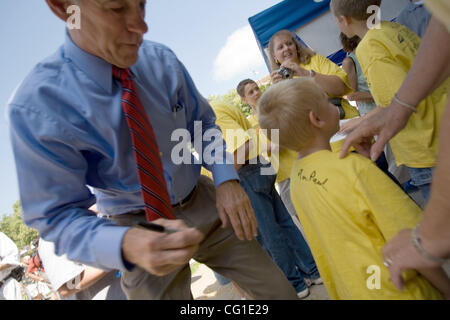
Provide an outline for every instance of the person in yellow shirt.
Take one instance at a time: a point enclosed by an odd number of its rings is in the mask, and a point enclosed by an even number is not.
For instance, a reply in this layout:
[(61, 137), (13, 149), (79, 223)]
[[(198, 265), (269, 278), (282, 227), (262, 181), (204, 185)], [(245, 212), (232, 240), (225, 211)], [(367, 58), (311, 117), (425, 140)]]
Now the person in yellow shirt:
[[(342, 67), (347, 74), (351, 86), (354, 91), (352, 94), (347, 96), (348, 101), (356, 101), (361, 117), (356, 118), (348, 121), (342, 125), (339, 133), (344, 134), (351, 132), (353, 128), (357, 127), (359, 123), (365, 119), (365, 115), (369, 113), (377, 107), (370, 92), (368, 85), (356, 55), (355, 51), (361, 39), (357, 36), (349, 38), (341, 32), (339, 38), (344, 50), (347, 54), (347, 56), (342, 63)], [(389, 145), (386, 145), (385, 151), (382, 153), (376, 161), (377, 166), (395, 182), (403, 188), (403, 184), (410, 179), (408, 169), (403, 166), (397, 167), (395, 163), (395, 158)]]
[(295, 289), (299, 298), (303, 298), (309, 295), (308, 284), (321, 284), (322, 282), (309, 247), (301, 233), (295, 225), (274, 187), (275, 173), (270, 164), (259, 156), (258, 143), (258, 136), (242, 112), (236, 107), (227, 105), (217, 101), (212, 101), (211, 105), (216, 115), (216, 123), (221, 129), (227, 146), (225, 150), (234, 155), (234, 166), (240, 179), (240, 183), (246, 192), (253, 207), (258, 224), (258, 234), (257, 239), (285, 275)]
[[(401, 86), (416, 56), (421, 39), (407, 27), (395, 23), (383, 21), (370, 27), (368, 20), (369, 16), (367, 8), (372, 5), (377, 6), (381, 5), (381, 0), (333, 0), (330, 5), (340, 30), (349, 37), (359, 36), (361, 40), (356, 50), (356, 55), (368, 83), (372, 95), (378, 107), (373, 114), (390, 105), (391, 101), (400, 99), (395, 95)], [(405, 128), (389, 141), (398, 166), (403, 165), (407, 166), (411, 177), (411, 184), (419, 189), (427, 202), (430, 192), (430, 187), (437, 154), (437, 146), (440, 121), (443, 114), (447, 97), (448, 81), (435, 89), (433, 93), (420, 102), (417, 107), (402, 103), (414, 111)]]
[[(450, 221), (448, 212), (450, 212), (449, 188), (450, 184), (450, 126), (443, 125), (439, 137), (439, 148), (435, 173), (433, 177), (431, 196), (419, 225), (414, 229), (403, 229), (399, 234), (386, 244), (383, 250), (383, 256), (391, 260), (389, 269), (393, 283), (401, 290), (403, 286), (401, 275), (403, 270), (444, 264), (450, 256)], [(450, 2), (446, 0), (427, 0), (425, 4), (433, 15), (418, 50), (416, 58), (401, 87), (396, 93), (398, 100), (416, 107), (424, 98), (430, 94), (450, 76), (450, 10)], [(405, 127), (413, 111), (393, 100), (389, 106), (372, 118), (370, 122), (365, 121), (347, 137), (340, 156), (344, 157), (347, 153), (348, 147), (354, 145), (358, 148), (364, 147), (366, 154), (370, 155), (372, 159), (376, 158), (387, 142)], [(447, 106), (441, 122), (445, 124), (450, 123), (450, 99), (447, 97)], [(378, 135), (378, 139), (374, 144), (366, 143), (374, 135)]]
[(268, 45), (269, 54), (268, 56), (271, 66), (271, 74), (272, 82), (275, 83), (284, 79), (279, 70), (286, 68), (290, 71), (290, 77), (299, 77), (308, 76), (313, 77), (328, 95), (332, 102), (337, 106), (340, 111), (340, 119), (350, 119), (359, 116), (358, 110), (349, 104), (348, 100), (341, 98), (345, 95), (350, 94), (352, 90), (345, 71), (333, 62), (322, 55), (316, 53), (309, 48), (303, 47), (297, 40), (295, 34), (287, 30), (281, 30), (272, 35)]
[[(280, 196), (285, 206), (292, 218), (294, 223), (303, 234), (303, 230), (294, 207), (290, 198), (290, 172), (294, 162), (297, 157), (297, 153), (291, 150), (290, 150), (276, 146), (277, 150), (270, 150), (272, 151), (270, 158), (271, 163), (277, 173), (276, 182), (278, 185)], [(236, 90), (243, 102), (244, 102), (251, 106), (252, 114), (247, 118), (252, 128), (259, 130), (259, 125), (257, 115), (257, 103), (262, 94), (260, 89), (256, 82), (250, 79), (243, 79), (238, 85)], [(265, 136), (260, 133), (259, 138), (262, 140)]]
[[(420, 209), (407, 195), (368, 159), (361, 155), (353, 153), (343, 159), (339, 159), (339, 154), (331, 152), (329, 140), (339, 129), (339, 121), (338, 110), (329, 102), (325, 93), (313, 80), (305, 78), (282, 81), (274, 85), (263, 94), (258, 103), (258, 116), (261, 128), (269, 130), (279, 128), (279, 141), (280, 145), (298, 152), (301, 159), (295, 161), (291, 176), (291, 197), (302, 224), (319, 270), (329, 295), (333, 299), (442, 299), (441, 295), (434, 285), (445, 291), (448, 280), (442, 268), (419, 270), (423, 275), (412, 272), (408, 273), (404, 291), (398, 291), (389, 279), (389, 272), (383, 261), (381, 251), (385, 243), (391, 239), (402, 228), (413, 226), (419, 221), (422, 213)], [(424, 276), (434, 282), (432, 286)], [(301, 197), (307, 193), (308, 197)]]

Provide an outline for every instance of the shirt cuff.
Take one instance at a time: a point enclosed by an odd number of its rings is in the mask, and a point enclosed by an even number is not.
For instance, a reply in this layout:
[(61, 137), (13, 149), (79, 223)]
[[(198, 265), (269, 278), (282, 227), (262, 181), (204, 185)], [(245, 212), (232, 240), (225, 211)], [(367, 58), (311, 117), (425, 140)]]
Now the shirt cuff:
[(109, 226), (105, 226), (95, 237), (93, 242), (94, 250), (98, 266), (105, 269), (118, 269), (124, 271), (130, 271), (133, 269), (134, 265), (124, 260), (122, 254), (122, 243), (123, 237), (130, 227)]
[(214, 184), (216, 188), (221, 184), (227, 181), (234, 180), (240, 180), (238, 175), (232, 164), (215, 164), (214, 166), (213, 164), (211, 171), (213, 176)]

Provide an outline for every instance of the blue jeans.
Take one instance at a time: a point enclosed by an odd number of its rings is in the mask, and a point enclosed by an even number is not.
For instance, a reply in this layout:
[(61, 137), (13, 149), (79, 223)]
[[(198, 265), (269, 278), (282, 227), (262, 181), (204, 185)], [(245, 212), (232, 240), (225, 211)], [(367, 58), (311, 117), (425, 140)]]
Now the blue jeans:
[(257, 164), (248, 164), (238, 170), (241, 185), (248, 195), (255, 213), (258, 224), (258, 234), (257, 239), (278, 266), (284, 273), (297, 292), (302, 291), (307, 288), (304, 278), (316, 279), (320, 276), (311, 252), (307, 243), (293, 221), (274, 186), (276, 175), (260, 175), (260, 169), (271, 165)]
[(426, 202), (428, 202), (430, 196), (430, 192), (433, 173), (435, 167), (427, 168), (415, 168), (407, 167), (411, 177), (411, 179), (409, 182), (410, 185), (419, 189), (422, 195)]
[(229, 279), (214, 271), (213, 270), (214, 275), (220, 286), (224, 286), (230, 283), (231, 281)]

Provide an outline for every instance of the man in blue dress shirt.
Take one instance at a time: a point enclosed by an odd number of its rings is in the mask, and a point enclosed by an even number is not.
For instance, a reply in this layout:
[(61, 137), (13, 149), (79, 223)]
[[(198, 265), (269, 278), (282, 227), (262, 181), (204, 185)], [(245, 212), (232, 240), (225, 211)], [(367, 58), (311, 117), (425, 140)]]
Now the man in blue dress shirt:
[[(147, 27), (144, 20), (146, 0), (46, 0), (52, 12), (65, 22), (70, 16), (67, 9), (70, 5), (78, 5), (81, 13), (81, 29), (67, 29), (65, 42), (54, 54), (37, 65), (22, 83), (8, 105), (12, 142), (16, 163), (24, 221), (31, 227), (38, 229), (42, 238), (55, 243), (55, 250), (58, 255), (65, 253), (69, 259), (103, 269), (119, 269), (123, 271), (122, 286), (129, 299), (191, 299), (189, 260), (194, 258), (236, 282), (251, 296), (258, 299), (296, 299), (295, 290), (254, 239), (257, 225), (248, 197), (239, 185), (238, 178), (232, 164), (176, 164), (171, 159), (172, 149), (178, 142), (170, 138), (175, 129), (187, 129), (194, 138), (194, 121), (201, 121), (203, 132), (216, 127), (214, 114), (208, 103), (198, 92), (186, 69), (171, 50), (160, 44), (142, 40)], [(121, 105), (122, 89), (120, 82), (112, 77), (112, 65), (122, 68), (130, 68), (139, 97), (154, 130), (163, 165), (164, 173), (176, 220), (159, 219), (154, 222), (180, 230), (170, 234), (162, 234), (132, 226), (145, 219), (144, 207), (130, 135)], [(212, 171), (214, 182), (200, 175), (201, 165)], [(108, 217), (100, 219), (88, 208), (96, 202), (100, 212)], [(223, 147), (211, 154), (219, 159), (227, 156)], [(212, 142), (204, 140), (200, 146), (204, 151)], [(95, 197), (88, 187), (94, 189)]]

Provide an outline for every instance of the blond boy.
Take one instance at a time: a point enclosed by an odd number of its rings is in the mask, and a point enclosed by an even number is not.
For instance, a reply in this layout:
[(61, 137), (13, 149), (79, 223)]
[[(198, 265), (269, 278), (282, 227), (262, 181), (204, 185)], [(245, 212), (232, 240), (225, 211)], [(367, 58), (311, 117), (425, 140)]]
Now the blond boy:
[[(236, 106), (231, 106), (219, 101), (214, 101), (210, 103), (216, 115), (216, 124), (220, 127), (227, 145), (227, 151), (234, 155), (234, 165), (239, 176), (241, 185), (250, 199), (258, 224), (258, 235), (257, 239), (283, 272), (296, 291), (299, 298), (304, 298), (310, 294), (308, 287), (312, 284), (322, 284), (321, 280), (310, 249), (301, 233), (295, 225), (280, 197), (274, 188), (275, 174), (269, 170), (270, 164), (261, 161), (257, 147), (260, 143), (254, 142), (259, 139), (242, 112)], [(245, 154), (245, 163), (240, 161), (240, 154)]]
[[(312, 79), (299, 78), (280, 82), (268, 89), (258, 101), (258, 117), (262, 129), (280, 129), (279, 140), (281, 146), (297, 151), (300, 157), (294, 164), (291, 176), (291, 197), (302, 224), (319, 270), (331, 299), (440, 299), (441, 295), (429, 282), (415, 272), (406, 273), (407, 279), (405, 289), (401, 292), (397, 290), (389, 279), (389, 273), (382, 260), (381, 250), (385, 243), (398, 233), (401, 229), (415, 226), (419, 220), (422, 212), (408, 196), (367, 158), (354, 153), (340, 160), (338, 154), (331, 152), (329, 140), (339, 129), (339, 117), (338, 110), (328, 102), (328, 97)], [(432, 273), (443, 279), (443, 269)]]

